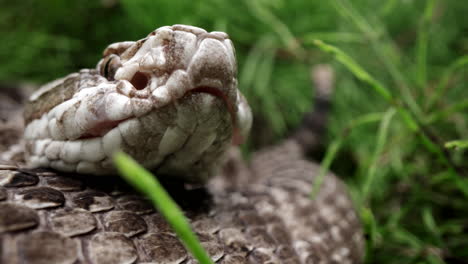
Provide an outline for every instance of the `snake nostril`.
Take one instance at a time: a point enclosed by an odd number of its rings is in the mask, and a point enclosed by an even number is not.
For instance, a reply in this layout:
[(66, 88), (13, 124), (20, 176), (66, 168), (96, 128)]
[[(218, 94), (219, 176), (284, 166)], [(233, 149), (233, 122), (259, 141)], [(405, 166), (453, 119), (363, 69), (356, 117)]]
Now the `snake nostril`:
[(132, 78), (130, 82), (135, 88), (135, 89), (140, 90), (144, 89), (147, 85), (149, 80), (147, 76), (143, 73), (139, 71), (137, 71)]

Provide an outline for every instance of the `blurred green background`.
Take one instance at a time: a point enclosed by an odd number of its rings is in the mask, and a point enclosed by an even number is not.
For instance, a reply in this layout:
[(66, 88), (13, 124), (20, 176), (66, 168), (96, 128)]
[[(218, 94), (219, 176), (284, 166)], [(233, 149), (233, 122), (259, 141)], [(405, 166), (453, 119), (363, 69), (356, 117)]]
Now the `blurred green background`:
[[(208, 29), (228, 32), (236, 47), (239, 64), (239, 86), (250, 102), (254, 112), (256, 134), (262, 133), (262, 140), (254, 136), (247, 147), (252, 151), (262, 145), (277, 142), (298, 125), (303, 114), (313, 106), (310, 71), (313, 64), (330, 63), (336, 72), (336, 89), (333, 99), (334, 106), (324, 146), (326, 160), (331, 161), (331, 169), (347, 182), (362, 218), (367, 236), (367, 263), (468, 263), (468, 152), (461, 147), (448, 149), (443, 146), (447, 141), (468, 138), (468, 1), (462, 0), (352, 0), (309, 1), (303, 0), (244, 0), (232, 1), (210, 0), (201, 1), (161, 0), (82, 0), (78, 1), (42, 0), (26, 0), (18, 1), (0, 0), (0, 81), (44, 83), (82, 68), (94, 68), (103, 49), (110, 43), (141, 38), (159, 26), (175, 24), (190, 24)], [(316, 45), (318, 39), (332, 46)]]

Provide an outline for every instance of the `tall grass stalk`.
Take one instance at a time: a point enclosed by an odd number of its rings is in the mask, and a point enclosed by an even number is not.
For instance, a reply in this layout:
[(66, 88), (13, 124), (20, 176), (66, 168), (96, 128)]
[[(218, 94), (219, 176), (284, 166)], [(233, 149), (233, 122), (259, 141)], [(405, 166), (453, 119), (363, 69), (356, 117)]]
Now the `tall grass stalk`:
[(155, 176), (150, 173), (130, 157), (122, 152), (119, 152), (114, 155), (114, 161), (122, 177), (138, 190), (150, 198), (153, 204), (166, 219), (186, 247), (201, 264), (213, 264), (211, 259), (192, 230), (187, 220), (178, 205), (173, 200), (167, 192), (161, 185)]

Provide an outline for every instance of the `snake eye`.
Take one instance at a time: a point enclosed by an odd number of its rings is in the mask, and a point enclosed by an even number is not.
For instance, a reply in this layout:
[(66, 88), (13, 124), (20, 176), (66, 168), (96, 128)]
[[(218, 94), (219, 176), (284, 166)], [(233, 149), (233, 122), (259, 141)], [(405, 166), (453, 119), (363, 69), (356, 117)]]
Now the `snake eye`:
[(104, 76), (107, 80), (112, 81), (114, 81), (114, 76), (118, 68), (122, 66), (120, 59), (117, 55), (113, 54), (110, 55), (102, 61), (100, 69), (100, 74)]
[(130, 81), (130, 83), (136, 88), (134, 89), (140, 90), (144, 89), (147, 85), (149, 80), (148, 79), (147, 75), (139, 71), (137, 71), (134, 75)]

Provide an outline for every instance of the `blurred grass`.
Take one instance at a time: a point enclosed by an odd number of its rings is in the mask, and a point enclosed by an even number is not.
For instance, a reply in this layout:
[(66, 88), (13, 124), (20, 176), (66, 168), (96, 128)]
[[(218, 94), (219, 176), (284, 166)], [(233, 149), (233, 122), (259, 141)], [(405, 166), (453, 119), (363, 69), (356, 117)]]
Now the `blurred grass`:
[[(463, 147), (468, 137), (468, 58), (468, 2), (457, 0), (389, 0), (385, 1), (357, 0), (308, 1), (302, 0), (248, 0), (230, 1), (212, 0), (180, 1), (147, 0), (93, 1), (28, 0), (15, 1), (0, 0), (0, 34), (3, 40), (0, 49), (0, 81), (25, 81), (43, 83), (82, 68), (94, 67), (104, 47), (112, 42), (138, 39), (159, 26), (178, 23), (192, 24), (211, 30), (227, 31), (235, 43), (239, 65), (239, 86), (251, 103), (255, 116), (255, 132), (249, 144), (251, 150), (275, 142), (283, 137), (300, 122), (302, 115), (311, 107), (313, 91), (310, 87), (310, 67), (317, 63), (331, 63), (337, 72), (336, 89), (327, 143), (331, 146), (324, 161), (346, 181), (361, 213), (368, 239), (367, 263), (464, 263), (468, 257), (468, 205), (467, 150)], [(344, 64), (333, 51), (337, 51), (359, 68)], [(325, 43), (333, 52), (319, 50), (316, 43)], [(454, 140), (463, 140), (447, 144), (459, 148), (445, 148), (444, 143)]]

